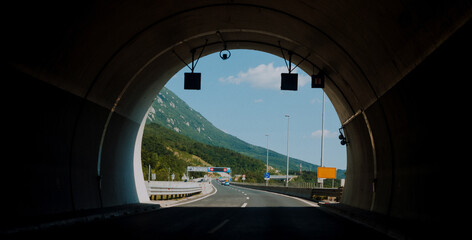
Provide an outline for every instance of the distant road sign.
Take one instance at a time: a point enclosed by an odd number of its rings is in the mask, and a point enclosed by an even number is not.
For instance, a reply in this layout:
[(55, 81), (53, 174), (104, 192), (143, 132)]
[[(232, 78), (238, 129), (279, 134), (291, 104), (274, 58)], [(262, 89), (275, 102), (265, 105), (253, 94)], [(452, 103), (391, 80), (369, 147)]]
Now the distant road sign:
[(208, 168), (206, 167), (200, 167), (192, 166), (188, 166), (187, 169), (188, 172), (208, 172)]
[(318, 167), (318, 176), (316, 177), (320, 178), (335, 179), (336, 179), (336, 168), (328, 167)]
[(269, 172), (265, 172), (264, 177), (265, 180), (269, 180), (270, 178), (270, 173)]
[(208, 172), (221, 172), (230, 173), (231, 171), (231, 169), (230, 168), (222, 167), (208, 167)]

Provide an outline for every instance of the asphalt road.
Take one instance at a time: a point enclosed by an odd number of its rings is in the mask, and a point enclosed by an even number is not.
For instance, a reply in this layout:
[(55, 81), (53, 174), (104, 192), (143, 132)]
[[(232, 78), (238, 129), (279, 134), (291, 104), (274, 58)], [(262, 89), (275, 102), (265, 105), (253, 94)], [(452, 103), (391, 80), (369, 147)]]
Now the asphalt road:
[(11, 237), (25, 239), (37, 238), (52, 239), (131, 239), (222, 239), (324, 239), (390, 239), (370, 229), (322, 211), (315, 203), (288, 196), (234, 186), (224, 186), (214, 183), (217, 190), (216, 194), (194, 202), (141, 214), (119, 217), (109, 220), (102, 220), (66, 227), (57, 227), (43, 231), (37, 231), (33, 233), (16, 235)]

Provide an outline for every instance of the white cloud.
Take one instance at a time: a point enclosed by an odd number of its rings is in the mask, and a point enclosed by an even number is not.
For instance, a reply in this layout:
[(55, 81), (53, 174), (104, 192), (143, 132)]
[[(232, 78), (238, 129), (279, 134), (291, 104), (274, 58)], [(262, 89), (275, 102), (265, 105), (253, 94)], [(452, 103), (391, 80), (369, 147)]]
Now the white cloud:
[[(286, 66), (274, 67), (274, 63), (270, 63), (268, 64), (261, 64), (254, 68), (250, 68), (245, 72), (242, 71), (237, 74), (237, 76), (230, 76), (223, 78), (224, 77), (218, 78), (220, 82), (235, 84), (248, 83), (252, 87), (258, 88), (273, 89), (280, 89), (281, 73), (285, 73), (288, 72)], [(299, 86), (303, 86), (307, 84), (310, 80), (309, 76), (305, 74), (299, 74), (298, 78), (298, 82)], [(293, 72), (296, 73), (296, 71)]]
[[(327, 138), (337, 138), (338, 136), (338, 132), (330, 132), (330, 131), (325, 129), (324, 132), (324, 137)], [(311, 137), (321, 137), (321, 133), (322, 133), (321, 129), (316, 131), (315, 131), (311, 133)]]
[(322, 100), (321, 100), (317, 98), (313, 98), (310, 103), (313, 104), (318, 103), (322, 103)]

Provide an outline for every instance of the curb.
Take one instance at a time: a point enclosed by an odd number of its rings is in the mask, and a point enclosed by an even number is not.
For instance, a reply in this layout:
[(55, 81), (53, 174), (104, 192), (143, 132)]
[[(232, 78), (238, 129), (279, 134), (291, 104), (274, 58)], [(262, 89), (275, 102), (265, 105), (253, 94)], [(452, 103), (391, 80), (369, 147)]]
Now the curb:
[(55, 216), (50, 216), (49, 220), (32, 220), (27, 223), (20, 223), (13, 226), (8, 226), (4, 229), (0, 229), (0, 236), (24, 232), (42, 230), (53, 227), (71, 225), (81, 223), (86, 223), (99, 220), (115, 218), (116, 217), (132, 215), (158, 210), (162, 207), (158, 204), (153, 204), (139, 203), (137, 204), (133, 204), (120, 206), (86, 210), (81, 210), (67, 213)]

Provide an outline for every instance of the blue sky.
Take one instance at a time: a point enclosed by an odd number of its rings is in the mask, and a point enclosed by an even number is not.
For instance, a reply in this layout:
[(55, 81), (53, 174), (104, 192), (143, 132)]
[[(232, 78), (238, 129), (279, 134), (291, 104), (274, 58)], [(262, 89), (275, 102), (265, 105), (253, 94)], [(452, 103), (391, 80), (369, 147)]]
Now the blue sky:
[[(274, 55), (252, 50), (231, 50), (231, 58), (223, 61), (216, 52), (200, 59), (194, 71), (202, 73), (202, 83), (200, 91), (183, 89), (184, 81), (184, 73), (191, 71), (186, 67), (178, 72), (165, 86), (171, 90), (211, 122), (218, 128), (251, 144), (266, 147), (267, 137), (264, 135), (269, 134), (269, 149), (283, 154), (287, 154), (287, 130), (288, 120), (284, 115), (290, 115), (289, 156), (319, 165), (321, 158), (322, 89), (311, 89), (311, 77), (298, 68), (294, 71), (298, 73), (298, 91), (280, 91), (280, 73), (288, 72), (284, 60)], [(338, 117), (328, 97), (325, 97), (324, 166), (346, 169), (346, 148), (339, 143), (338, 130), (341, 125)]]

